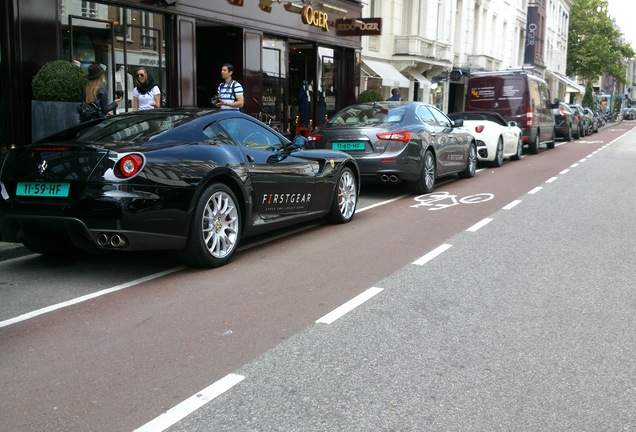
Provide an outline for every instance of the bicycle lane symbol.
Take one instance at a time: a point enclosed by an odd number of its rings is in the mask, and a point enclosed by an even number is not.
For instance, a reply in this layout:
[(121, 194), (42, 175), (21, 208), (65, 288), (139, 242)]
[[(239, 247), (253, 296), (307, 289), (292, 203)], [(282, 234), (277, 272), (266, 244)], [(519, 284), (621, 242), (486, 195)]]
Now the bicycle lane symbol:
[(494, 195), (489, 193), (482, 193), (470, 195), (464, 197), (458, 198), (457, 195), (452, 195), (447, 192), (436, 192), (430, 194), (422, 195), (415, 197), (414, 200), (420, 202), (417, 204), (409, 206), (413, 208), (430, 207), (427, 209), (433, 211), (438, 210), (442, 210), (446, 208), (461, 204), (471, 204), (485, 202), (494, 198)]

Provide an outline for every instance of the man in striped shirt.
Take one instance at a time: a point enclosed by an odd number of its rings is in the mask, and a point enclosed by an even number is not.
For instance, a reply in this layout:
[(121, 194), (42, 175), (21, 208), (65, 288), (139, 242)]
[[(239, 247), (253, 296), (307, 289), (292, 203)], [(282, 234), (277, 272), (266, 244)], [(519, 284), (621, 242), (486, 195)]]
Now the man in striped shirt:
[(234, 66), (226, 62), (221, 69), (221, 75), (223, 80), (218, 87), (218, 93), (219, 101), (215, 106), (225, 109), (239, 110), (243, 107), (244, 101), (244, 93), (242, 85), (238, 81), (233, 80), (232, 76), (234, 71)]

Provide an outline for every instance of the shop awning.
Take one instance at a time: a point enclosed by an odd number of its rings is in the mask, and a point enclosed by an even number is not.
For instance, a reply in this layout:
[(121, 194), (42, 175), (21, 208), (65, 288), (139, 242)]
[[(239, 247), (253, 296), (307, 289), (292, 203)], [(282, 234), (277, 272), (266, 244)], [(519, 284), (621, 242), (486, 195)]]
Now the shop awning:
[(420, 84), (421, 89), (426, 90), (431, 90), (431, 81), (426, 78), (420, 73), (416, 71), (407, 71), (413, 78), (417, 80)]
[(400, 73), (394, 66), (389, 63), (380, 61), (368, 60), (363, 59), (363, 63), (378, 77), (382, 79), (382, 86), (393, 87), (401, 87), (408, 88), (410, 84), (410, 80)]
[(566, 85), (566, 92), (570, 93), (575, 92), (573, 93), (577, 93), (585, 94), (585, 88), (565, 76), (551, 71), (547, 71), (548, 73), (556, 78)]

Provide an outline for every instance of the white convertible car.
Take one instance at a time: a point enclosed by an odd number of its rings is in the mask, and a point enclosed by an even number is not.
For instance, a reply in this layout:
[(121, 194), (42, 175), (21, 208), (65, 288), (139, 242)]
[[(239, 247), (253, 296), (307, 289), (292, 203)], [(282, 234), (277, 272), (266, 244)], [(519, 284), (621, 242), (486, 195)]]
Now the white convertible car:
[(514, 121), (508, 122), (500, 115), (494, 112), (476, 111), (469, 112), (459, 112), (448, 114), (452, 120), (463, 119), (463, 127), (469, 130), (476, 140), (478, 160), (489, 162), (493, 166), (498, 167), (502, 165), (504, 157), (513, 160), (520, 160), (522, 153), (523, 145), (521, 137), (521, 130)]

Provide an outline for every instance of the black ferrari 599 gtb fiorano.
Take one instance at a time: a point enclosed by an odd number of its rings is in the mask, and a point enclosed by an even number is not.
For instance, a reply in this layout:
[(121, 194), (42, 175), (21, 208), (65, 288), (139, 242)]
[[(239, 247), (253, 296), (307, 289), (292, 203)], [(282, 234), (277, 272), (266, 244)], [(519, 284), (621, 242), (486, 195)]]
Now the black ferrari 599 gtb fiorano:
[(306, 139), (298, 136), (292, 141), (255, 119), (237, 111), (189, 109), (161, 109), (127, 113), (75, 127), (26, 146), (12, 149), (0, 156), (0, 241), (21, 243), (34, 252), (48, 254), (70, 250), (103, 251), (175, 250), (186, 265), (201, 267), (216, 267), (227, 263), (237, 249), (240, 239), (312, 219), (324, 218), (334, 223), (347, 223), (354, 217), (359, 193), (359, 170), (355, 160), (344, 152), (328, 150), (305, 150)]

